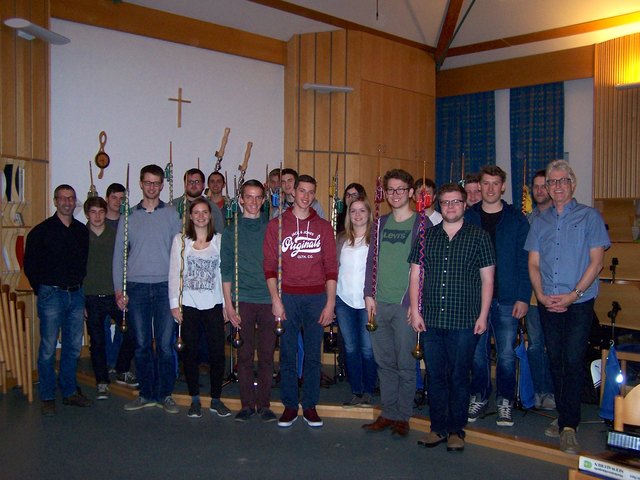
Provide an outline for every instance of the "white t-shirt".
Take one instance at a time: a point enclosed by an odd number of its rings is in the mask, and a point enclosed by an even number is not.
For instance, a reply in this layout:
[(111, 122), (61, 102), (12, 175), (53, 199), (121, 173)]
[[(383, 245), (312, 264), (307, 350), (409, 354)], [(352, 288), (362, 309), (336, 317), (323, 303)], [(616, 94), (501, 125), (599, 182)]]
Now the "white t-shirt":
[[(183, 280), (183, 293), (182, 304), (191, 307), (201, 310), (210, 309), (223, 302), (222, 286), (220, 270), (220, 250), (221, 234), (216, 234), (206, 249), (198, 250), (193, 248), (194, 241), (185, 237)], [(181, 251), (181, 234), (177, 234), (174, 238), (171, 252), (169, 278), (169, 294), (170, 308), (178, 308), (179, 302)]]
[(363, 294), (365, 277), (367, 256), (369, 247), (365, 241), (364, 237), (356, 238), (354, 245), (350, 246), (346, 241), (342, 248), (339, 261), (339, 269), (337, 287), (337, 294), (346, 304), (355, 309), (365, 309), (364, 292)]

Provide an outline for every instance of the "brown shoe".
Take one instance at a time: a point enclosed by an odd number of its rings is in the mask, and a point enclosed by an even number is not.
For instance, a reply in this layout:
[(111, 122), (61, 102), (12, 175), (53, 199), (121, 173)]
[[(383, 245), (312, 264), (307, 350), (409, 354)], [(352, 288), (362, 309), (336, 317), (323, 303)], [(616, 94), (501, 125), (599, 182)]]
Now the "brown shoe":
[(447, 451), (463, 451), (465, 444), (464, 438), (457, 434), (453, 433), (449, 435), (447, 442)]
[(46, 401), (42, 401), (41, 409), (41, 413), (42, 415), (47, 417), (51, 417), (56, 415), (56, 410), (55, 401), (53, 400), (44, 400)]
[(63, 398), (63, 404), (67, 406), (88, 407), (92, 405), (92, 401), (87, 398), (78, 390), (78, 391), (70, 396)]
[(373, 423), (362, 425), (362, 428), (368, 431), (377, 432), (385, 430), (395, 425), (395, 421), (387, 419), (381, 416), (379, 416)]
[(404, 437), (408, 435), (410, 429), (409, 422), (405, 421), (396, 421), (392, 428), (392, 435), (398, 435)]
[(430, 431), (426, 436), (421, 439), (417, 441), (418, 444), (427, 448), (433, 448), (447, 441), (447, 436), (442, 436), (434, 431)]

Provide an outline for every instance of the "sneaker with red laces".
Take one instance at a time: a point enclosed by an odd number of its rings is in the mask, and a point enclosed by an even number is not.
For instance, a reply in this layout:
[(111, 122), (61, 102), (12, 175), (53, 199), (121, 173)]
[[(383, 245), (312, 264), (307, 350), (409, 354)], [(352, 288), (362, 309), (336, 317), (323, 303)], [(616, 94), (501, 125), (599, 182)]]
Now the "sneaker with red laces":
[(290, 407), (285, 407), (284, 411), (282, 415), (278, 421), (278, 427), (289, 427), (296, 421), (298, 417), (298, 410)]
[(311, 408), (305, 409), (303, 411), (303, 417), (306, 423), (311, 427), (323, 427), (323, 420), (319, 417), (315, 407)]

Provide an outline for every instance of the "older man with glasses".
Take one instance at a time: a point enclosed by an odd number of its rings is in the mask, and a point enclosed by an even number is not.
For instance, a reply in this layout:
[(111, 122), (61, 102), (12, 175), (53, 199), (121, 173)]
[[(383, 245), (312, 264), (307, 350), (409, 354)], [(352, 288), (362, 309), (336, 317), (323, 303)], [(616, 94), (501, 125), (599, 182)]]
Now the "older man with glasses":
[(581, 418), (581, 398), (585, 357), (593, 316), (593, 304), (598, 292), (598, 275), (603, 265), (604, 252), (611, 244), (602, 218), (597, 210), (578, 203), (573, 197), (576, 187), (576, 177), (568, 161), (556, 160), (548, 165), (546, 171), (547, 188), (553, 202), (553, 206), (534, 219), (524, 247), (529, 253), (529, 272), (533, 288), (538, 301), (538, 307), (549, 358), (557, 408), (559, 415), (557, 426), (552, 424), (544, 433), (549, 436), (560, 436), (560, 449), (565, 453), (578, 454), (581, 450), (575, 433)]

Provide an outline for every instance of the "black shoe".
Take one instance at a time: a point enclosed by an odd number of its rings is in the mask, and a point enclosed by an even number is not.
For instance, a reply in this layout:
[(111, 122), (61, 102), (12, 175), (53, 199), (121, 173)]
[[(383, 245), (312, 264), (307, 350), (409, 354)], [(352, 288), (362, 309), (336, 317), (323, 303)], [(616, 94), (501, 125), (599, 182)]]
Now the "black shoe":
[(79, 388), (76, 393), (68, 397), (63, 398), (63, 404), (68, 406), (87, 407), (91, 406), (92, 402), (81, 393)]
[(53, 400), (44, 400), (46, 401), (42, 401), (41, 410), (41, 414), (44, 416), (48, 417), (52, 417), (56, 415), (56, 410), (55, 401)]

